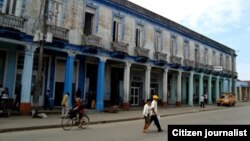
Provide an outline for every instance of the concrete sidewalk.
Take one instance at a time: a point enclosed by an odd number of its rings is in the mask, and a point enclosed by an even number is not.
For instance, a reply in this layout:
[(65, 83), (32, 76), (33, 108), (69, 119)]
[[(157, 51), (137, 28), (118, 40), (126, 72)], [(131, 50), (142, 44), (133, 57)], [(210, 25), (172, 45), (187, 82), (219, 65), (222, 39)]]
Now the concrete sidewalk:
[[(48, 118), (33, 118), (30, 116), (19, 116), (1, 117), (0, 120), (0, 133), (5, 132), (19, 131), (26, 130), (44, 129), (51, 128), (56, 128), (61, 127), (60, 122), (61, 124), (61, 119), (59, 113), (55, 114), (48, 114)], [(135, 109), (131, 110), (127, 110), (129, 111), (121, 110), (116, 113), (112, 113), (98, 112), (91, 110), (86, 111), (90, 119), (91, 124), (97, 124), (106, 123), (117, 122), (142, 119), (142, 109)], [(218, 110), (228, 108), (230, 107), (219, 106), (213, 105), (206, 105), (206, 108), (202, 109), (198, 106), (197, 105), (192, 107), (186, 106), (185, 105), (181, 107), (176, 107), (170, 106), (167, 108), (159, 108), (159, 114), (163, 117), (167, 116), (183, 114), (190, 113), (207, 111), (212, 110)], [(232, 108), (246, 106), (250, 106), (250, 102), (239, 102)]]

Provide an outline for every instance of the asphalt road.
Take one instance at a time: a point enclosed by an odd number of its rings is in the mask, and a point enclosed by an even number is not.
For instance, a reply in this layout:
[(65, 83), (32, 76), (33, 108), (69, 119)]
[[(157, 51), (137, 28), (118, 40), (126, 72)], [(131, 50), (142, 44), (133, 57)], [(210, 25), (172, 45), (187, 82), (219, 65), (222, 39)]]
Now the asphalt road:
[(92, 141), (141, 141), (139, 140), (148, 141), (167, 141), (167, 128), (168, 124), (246, 124), (250, 125), (250, 106), (246, 106), (244, 107), (233, 108), (221, 109), (223, 110), (207, 111), (174, 116), (162, 117), (160, 120), (161, 125), (164, 131), (165, 132), (158, 133), (156, 128), (153, 123), (149, 129), (151, 133), (142, 133), (143, 124), (143, 120), (128, 121), (124, 122), (112, 123), (92, 125), (85, 129), (78, 129), (77, 127), (73, 127), (70, 131), (65, 131), (60, 128), (52, 129), (48, 129), (28, 131), (12, 132), (0, 133), (0, 141), (77, 141), (81, 140)]

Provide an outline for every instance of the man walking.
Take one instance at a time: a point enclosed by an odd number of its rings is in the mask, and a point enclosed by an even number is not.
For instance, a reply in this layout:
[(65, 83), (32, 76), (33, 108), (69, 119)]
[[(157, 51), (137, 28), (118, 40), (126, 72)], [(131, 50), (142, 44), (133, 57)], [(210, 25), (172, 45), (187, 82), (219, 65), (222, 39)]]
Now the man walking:
[(151, 113), (150, 114), (151, 116), (149, 126), (153, 120), (154, 122), (154, 123), (158, 129), (158, 132), (162, 132), (162, 131), (157, 115), (158, 117), (157, 113), (158, 115), (157, 110), (158, 112), (157, 102), (159, 97), (157, 95), (153, 95), (153, 101), (151, 103)]
[(205, 98), (203, 94), (201, 97), (200, 106), (201, 108), (205, 108), (205, 100), (204, 102)]
[(51, 90), (47, 89), (44, 96), (45, 100), (44, 98), (44, 110), (46, 110), (50, 109), (50, 103), (49, 99), (50, 91)]

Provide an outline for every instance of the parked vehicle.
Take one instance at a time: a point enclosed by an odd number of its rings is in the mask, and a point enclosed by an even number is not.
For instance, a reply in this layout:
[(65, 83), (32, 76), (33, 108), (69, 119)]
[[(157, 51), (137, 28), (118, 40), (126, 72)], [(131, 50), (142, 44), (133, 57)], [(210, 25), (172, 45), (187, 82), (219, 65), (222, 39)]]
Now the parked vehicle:
[(217, 100), (217, 105), (220, 106), (229, 106), (227, 107), (231, 106), (235, 106), (236, 102), (236, 98), (234, 94), (230, 93), (226, 93), (222, 94), (222, 96), (218, 99)]

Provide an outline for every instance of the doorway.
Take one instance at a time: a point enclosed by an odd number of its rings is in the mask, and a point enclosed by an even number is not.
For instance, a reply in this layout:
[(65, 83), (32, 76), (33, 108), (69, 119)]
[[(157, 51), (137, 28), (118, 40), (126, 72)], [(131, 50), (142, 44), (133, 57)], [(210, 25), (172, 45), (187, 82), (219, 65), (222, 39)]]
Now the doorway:
[(118, 105), (121, 103), (120, 99), (121, 101), (121, 96), (120, 92), (122, 88), (121, 89), (120, 85), (121, 87), (120, 82), (123, 81), (123, 68), (112, 68), (111, 73), (111, 89), (110, 102), (111, 106), (114, 105)]
[(55, 102), (54, 100), (55, 104), (54, 102), (55, 106), (61, 106), (61, 102), (64, 89), (64, 82), (56, 82), (55, 85)]
[(139, 106), (140, 92), (140, 87), (131, 87), (131, 93), (130, 100), (131, 106)]

